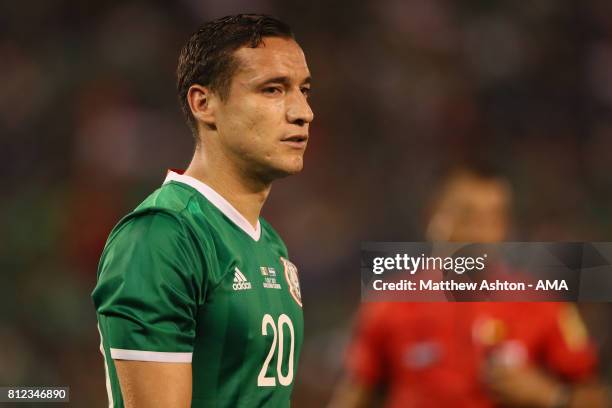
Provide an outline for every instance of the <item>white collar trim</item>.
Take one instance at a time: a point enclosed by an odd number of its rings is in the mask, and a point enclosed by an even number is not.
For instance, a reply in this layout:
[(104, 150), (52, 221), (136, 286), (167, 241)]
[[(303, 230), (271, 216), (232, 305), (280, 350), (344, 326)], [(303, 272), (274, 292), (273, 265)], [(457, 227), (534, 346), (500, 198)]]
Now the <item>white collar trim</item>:
[(257, 220), (257, 224), (255, 228), (251, 225), (241, 213), (237, 210), (223, 197), (209, 186), (202, 182), (192, 177), (180, 174), (169, 170), (163, 184), (165, 184), (171, 181), (176, 181), (191, 186), (199, 192), (235, 224), (251, 237), (254, 241), (259, 241), (261, 234), (261, 228), (259, 220)]

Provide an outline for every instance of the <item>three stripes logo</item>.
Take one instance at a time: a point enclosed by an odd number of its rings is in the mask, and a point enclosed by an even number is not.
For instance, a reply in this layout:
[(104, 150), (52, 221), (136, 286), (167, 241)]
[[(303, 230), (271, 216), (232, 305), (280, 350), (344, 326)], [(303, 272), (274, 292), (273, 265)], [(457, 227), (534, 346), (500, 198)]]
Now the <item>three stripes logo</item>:
[(246, 290), (251, 289), (251, 284), (246, 278), (242, 272), (236, 267), (235, 266), (234, 273), (234, 278), (232, 287), (235, 291), (242, 290)]

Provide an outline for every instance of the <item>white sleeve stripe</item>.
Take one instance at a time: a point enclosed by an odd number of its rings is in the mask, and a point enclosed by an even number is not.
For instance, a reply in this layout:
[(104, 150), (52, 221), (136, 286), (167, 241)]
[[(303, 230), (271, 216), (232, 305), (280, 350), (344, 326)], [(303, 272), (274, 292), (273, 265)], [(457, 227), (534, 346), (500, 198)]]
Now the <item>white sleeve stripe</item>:
[(110, 380), (107, 357), (104, 348), (103, 343), (104, 343), (102, 334), (98, 322), (97, 326), (100, 337), (100, 350), (103, 356), (104, 363), (105, 379), (107, 394), (108, 402), (109, 400), (108, 408), (114, 408), (114, 402)]
[(112, 359), (127, 360), (162, 362), (185, 363), (192, 363), (192, 352), (161, 352), (151, 351), (131, 350), (111, 348), (110, 349)]

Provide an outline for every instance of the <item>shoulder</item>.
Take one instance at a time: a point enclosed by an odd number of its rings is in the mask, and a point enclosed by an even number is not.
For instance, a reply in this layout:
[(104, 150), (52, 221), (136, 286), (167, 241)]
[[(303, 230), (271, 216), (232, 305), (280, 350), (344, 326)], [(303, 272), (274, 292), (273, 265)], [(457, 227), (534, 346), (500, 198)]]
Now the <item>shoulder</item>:
[(180, 213), (163, 208), (150, 207), (134, 211), (123, 218), (112, 231), (103, 250), (99, 267), (99, 272), (109, 266), (123, 265), (127, 268), (135, 262), (146, 264), (151, 260), (156, 259), (161, 265), (163, 260), (177, 260), (182, 259), (197, 262), (200, 257), (197, 243)]
[(156, 238), (175, 238), (181, 235), (186, 237), (197, 236), (201, 239), (208, 232), (206, 228), (202, 228), (203, 224), (196, 228), (195, 220), (197, 214), (204, 216), (201, 205), (192, 205), (198, 199), (198, 193), (190, 187), (178, 182), (167, 182), (152, 193), (131, 212), (121, 219), (113, 229), (109, 237), (107, 245), (115, 240), (117, 236), (128, 236), (132, 239), (140, 238), (150, 241)]
[(166, 183), (151, 194), (131, 212), (121, 219), (111, 232), (104, 249), (103, 256), (112, 249), (121, 248), (126, 246), (130, 247), (145, 246), (152, 249), (157, 248), (164, 249), (173, 243), (179, 242), (194, 245), (203, 238), (207, 230), (201, 228), (195, 231), (193, 218), (189, 210), (190, 204), (196, 195), (191, 189), (185, 188), (179, 183)]
[(396, 304), (384, 302), (373, 302), (369, 303), (363, 303), (358, 312), (358, 323), (369, 326), (383, 326), (394, 317), (396, 313), (400, 313), (403, 311), (397, 309), (403, 309), (402, 304)]
[(517, 319), (530, 319), (538, 323), (533, 323), (542, 326), (542, 324), (547, 322), (556, 323), (557, 317), (567, 309), (572, 307), (560, 302), (521, 302), (519, 303), (500, 303), (498, 307), (502, 308), (510, 313)]
[(138, 242), (149, 241), (154, 241), (160, 239), (175, 237), (184, 234), (186, 227), (180, 212), (173, 211), (164, 208), (150, 207), (136, 210), (125, 216), (117, 225), (113, 230), (109, 238), (109, 243), (120, 237)]
[(148, 208), (135, 211), (122, 219), (112, 232), (103, 250), (98, 267), (98, 292), (102, 293), (119, 288), (118, 285), (132, 285), (130, 290), (141, 291), (143, 282), (164, 282), (175, 287), (199, 287), (204, 278), (205, 270), (204, 252), (199, 240), (191, 232), (191, 228), (182, 219), (180, 213), (160, 208)]
[(171, 181), (164, 184), (152, 193), (137, 207), (135, 211), (151, 208), (157, 208), (177, 213), (181, 213), (187, 209), (189, 205), (197, 196), (197, 192), (193, 189), (181, 183)]
[(408, 302), (363, 302), (357, 315), (357, 319), (358, 325), (383, 332), (387, 330), (391, 332), (411, 330), (422, 325), (424, 321), (434, 322), (450, 310), (449, 304), (445, 303), (436, 304), (432, 303)]

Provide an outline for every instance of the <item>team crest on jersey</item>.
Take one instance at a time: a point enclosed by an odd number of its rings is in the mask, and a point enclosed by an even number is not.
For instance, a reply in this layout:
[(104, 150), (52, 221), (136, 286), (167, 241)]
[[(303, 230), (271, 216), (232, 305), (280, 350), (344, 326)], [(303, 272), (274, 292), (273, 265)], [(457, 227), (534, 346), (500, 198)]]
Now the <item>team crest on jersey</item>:
[(283, 257), (279, 257), (284, 267), (284, 273), (289, 289), (291, 295), (299, 306), (302, 307), (301, 292), (299, 282), (299, 278), (297, 268), (293, 263)]

